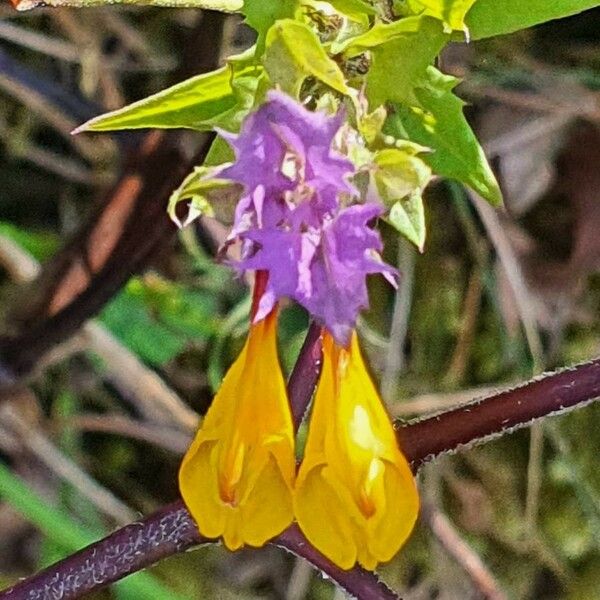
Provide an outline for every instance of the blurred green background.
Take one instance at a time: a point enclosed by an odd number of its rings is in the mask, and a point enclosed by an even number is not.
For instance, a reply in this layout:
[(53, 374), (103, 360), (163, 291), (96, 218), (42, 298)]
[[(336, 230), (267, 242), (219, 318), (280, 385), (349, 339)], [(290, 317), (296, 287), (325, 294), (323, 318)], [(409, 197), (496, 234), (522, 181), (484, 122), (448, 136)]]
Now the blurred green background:
[[(421, 256), (382, 223), (386, 261), (398, 265), (403, 275), (398, 293), (377, 278), (371, 281), (371, 310), (362, 316), (358, 333), (392, 416), (407, 420), (454, 406), (554, 368), (600, 355), (600, 9), (488, 42), (451, 45), (441, 57), (442, 69), (465, 79), (458, 92), (505, 191), (506, 211), (493, 212), (456, 184), (437, 180), (426, 196), (428, 238)], [(180, 457), (193, 429), (195, 413), (204, 414), (224, 373), (242, 346), (248, 324), (248, 286), (212, 258), (214, 245), (223, 239), (220, 230), (189, 227), (104, 307), (92, 326), (45, 358), (25, 384), (3, 391), (0, 413), (0, 586), (8, 585), (135, 518), (177, 498), (176, 476)], [(132, 9), (40, 10), (23, 16), (4, 6), (0, 10), (0, 302), (4, 332), (14, 331), (16, 310), (29, 300), (24, 282), (36, 271), (34, 261), (46, 262), (82, 224), (118, 174), (136, 135), (69, 137), (69, 128), (92, 115), (146, 96), (169, 83), (183, 55), (182, 41), (203, 16), (195, 10)], [(600, 593), (600, 406), (592, 406), (426, 465), (418, 475), (422, 494), (429, 510), (406, 547), (381, 574), (407, 600), (481, 598), (481, 591), (448, 546), (462, 540), (505, 598), (595, 600)], [(343, 595), (303, 563), (275, 548), (232, 554), (217, 546), (174, 557), (96, 598), (340, 599)], [(280, 320), (281, 360), (289, 373), (307, 328), (307, 316), (298, 306), (286, 306)], [(246, 47), (253, 37), (236, 17), (225, 22), (223, 57)], [(431, 514), (442, 519), (441, 530), (434, 528)], [(192, 132), (180, 142), (194, 144)]]

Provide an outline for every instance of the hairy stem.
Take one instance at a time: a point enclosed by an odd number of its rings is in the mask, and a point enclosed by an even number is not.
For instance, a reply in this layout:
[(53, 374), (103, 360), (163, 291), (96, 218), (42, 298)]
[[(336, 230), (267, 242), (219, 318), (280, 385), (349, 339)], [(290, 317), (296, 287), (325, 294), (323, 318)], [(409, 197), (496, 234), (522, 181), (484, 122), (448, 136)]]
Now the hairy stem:
[(531, 425), (534, 421), (543, 417), (562, 413), (590, 402), (600, 397), (600, 358), (578, 366), (535, 378), (527, 383), (484, 399), (479, 399), (452, 410), (398, 427), (399, 441), (415, 472), (422, 463), (439, 455), (466, 446), (487, 441), (492, 438)]
[[(535, 379), (524, 385), (443, 413), (398, 428), (403, 447), (415, 470), (426, 460), (466, 445), (477, 443), (527, 425), (536, 419), (582, 406), (600, 396), (600, 358), (579, 366)], [(210, 541), (201, 537), (183, 504), (177, 501), (140, 521), (127, 526), (0, 594), (0, 600), (46, 598), (50, 597), (60, 600), (80, 598), (83, 594), (103, 587), (171, 555)], [(397, 597), (372, 574), (360, 569), (340, 570), (319, 554), (304, 538), (296, 527), (292, 526), (276, 539), (274, 543), (306, 559), (329, 576), (350, 594), (363, 600), (391, 600)], [(312, 395), (312, 389), (290, 380), (290, 390), (294, 391), (293, 406), (306, 407)], [(301, 361), (308, 360), (304, 355), (314, 351), (314, 339), (301, 354)], [(312, 368), (316, 369), (317, 355)]]

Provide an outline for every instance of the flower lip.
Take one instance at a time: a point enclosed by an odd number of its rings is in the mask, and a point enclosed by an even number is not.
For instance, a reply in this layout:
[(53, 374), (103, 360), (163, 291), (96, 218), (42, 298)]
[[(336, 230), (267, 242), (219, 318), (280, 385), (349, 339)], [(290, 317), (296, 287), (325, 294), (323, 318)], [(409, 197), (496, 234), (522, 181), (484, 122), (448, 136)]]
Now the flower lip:
[[(288, 526), (293, 521), (292, 496), (295, 474), (294, 432), (284, 381), (277, 355), (276, 338), (277, 312), (273, 311), (264, 319), (251, 325), (247, 340), (240, 354), (227, 373), (182, 463), (179, 474), (180, 490), (185, 503), (203, 535), (210, 538), (222, 537), (225, 545), (232, 551), (244, 545), (261, 546)], [(266, 282), (264, 272), (256, 277), (255, 291), (259, 293)], [(255, 293), (254, 313), (258, 297)]]
[(407, 461), (400, 451), (392, 425), (363, 362), (355, 332), (348, 348), (339, 345), (330, 334), (325, 333), (323, 341), (323, 369), (316, 392), (303, 461), (298, 474), (294, 496), (294, 511), (300, 527), (312, 544), (341, 568), (348, 569), (358, 562), (368, 569), (374, 569), (378, 563), (390, 560), (409, 536), (417, 517), (419, 503), (415, 483)]

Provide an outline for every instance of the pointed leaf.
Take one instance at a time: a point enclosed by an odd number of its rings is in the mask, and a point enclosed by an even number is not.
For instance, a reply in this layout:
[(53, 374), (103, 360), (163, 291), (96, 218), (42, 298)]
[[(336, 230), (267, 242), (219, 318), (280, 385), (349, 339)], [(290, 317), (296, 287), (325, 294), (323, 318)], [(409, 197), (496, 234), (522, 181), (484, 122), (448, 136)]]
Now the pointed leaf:
[[(361, 47), (365, 48), (370, 47), (372, 54), (372, 63), (367, 76), (367, 86), (366, 90), (370, 105), (374, 108), (389, 101), (415, 103), (413, 88), (424, 80), (427, 68), (431, 65), (449, 38), (443, 31), (443, 27), (439, 20), (429, 17), (409, 17), (389, 26), (383, 25), (354, 40), (349, 50), (354, 51)], [(403, 24), (402, 28), (397, 24)]]
[(463, 113), (464, 102), (452, 93), (452, 89), (457, 82), (454, 78), (445, 76), (431, 66), (428, 71), (428, 83), (414, 90), (420, 106), (406, 106), (396, 105), (396, 113), (389, 118), (387, 132), (395, 137), (408, 139), (432, 149), (432, 153), (423, 155), (423, 160), (429, 164), (435, 173), (458, 180), (468, 185), (494, 205), (502, 204), (501, 191), (479, 143)]
[(418, 248), (422, 252), (425, 244), (426, 234), (425, 218), (423, 200), (421, 194), (412, 194), (406, 198), (395, 203), (390, 210), (387, 220), (394, 228)]
[(277, 20), (288, 18), (294, 18), (299, 7), (299, 0), (279, 0), (275, 1), (255, 0), (245, 0), (242, 12), (245, 16), (245, 22), (251, 27), (257, 31), (258, 36), (257, 43), (256, 56), (261, 57), (265, 48), (265, 39), (268, 31)]
[(468, 30), (465, 24), (465, 16), (474, 4), (476, 0), (410, 0), (410, 4), (416, 11), (424, 10), (424, 14), (432, 16), (442, 21), (445, 25), (448, 31), (457, 30), (464, 31)]
[[(230, 65), (212, 72), (198, 75), (146, 98), (114, 111), (96, 117), (77, 128), (74, 133), (86, 131), (103, 131), (146, 128), (188, 128), (202, 130), (211, 129), (215, 123), (219, 124), (219, 117), (226, 116), (244, 103), (244, 95), (240, 87), (234, 90), (232, 83), (233, 70)], [(250, 74), (256, 75), (258, 68), (248, 66), (235, 73), (238, 79), (248, 81)]]

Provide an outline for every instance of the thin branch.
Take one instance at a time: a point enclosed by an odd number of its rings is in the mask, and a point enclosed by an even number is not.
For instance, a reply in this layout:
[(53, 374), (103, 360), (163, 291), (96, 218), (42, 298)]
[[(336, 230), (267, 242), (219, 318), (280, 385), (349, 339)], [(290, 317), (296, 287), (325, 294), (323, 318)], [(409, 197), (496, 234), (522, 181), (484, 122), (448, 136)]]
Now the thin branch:
[(81, 414), (73, 416), (68, 419), (61, 419), (58, 423), (59, 427), (67, 429), (72, 428), (79, 431), (98, 432), (103, 432), (146, 442), (182, 456), (192, 440), (191, 436), (178, 429), (162, 424), (149, 423), (132, 419), (122, 415), (115, 415)]
[(423, 518), (428, 524), (437, 540), (445, 550), (466, 572), (477, 589), (486, 600), (507, 600), (507, 596), (501, 590), (498, 583), (477, 554), (460, 536), (456, 529), (444, 514), (432, 505), (424, 504), (421, 511)]
[(293, 421), (297, 430), (302, 421), (312, 397), (322, 367), (322, 327), (315, 323), (311, 323), (297, 361), (288, 381), (288, 396), (290, 400)]
[(567, 368), (554, 373), (540, 376), (520, 386), (505, 390), (488, 398), (475, 400), (452, 410), (412, 422), (398, 429), (399, 441), (415, 471), (423, 463), (441, 454), (488, 441), (493, 438), (529, 426), (535, 421), (547, 416), (562, 414), (574, 408), (580, 408), (600, 397), (600, 358), (572, 368)]
[[(522, 386), (444, 413), (399, 428), (402, 445), (415, 470), (426, 460), (446, 452), (477, 443), (529, 424), (535, 419), (583, 406), (600, 396), (600, 358), (590, 362), (536, 379)], [(176, 502), (88, 547), (0, 594), (0, 600), (53, 595), (56, 600), (71, 600), (116, 581), (129, 574), (147, 567), (161, 559), (209, 541), (201, 537), (182, 502)], [(297, 527), (293, 526), (272, 542), (301, 556), (322, 570), (349, 593), (363, 600), (390, 600), (397, 597), (371, 574), (359, 569), (341, 571), (320, 555), (302, 536)], [(295, 405), (308, 404), (309, 399), (304, 398)]]
[(41, 431), (33, 427), (22, 418), (10, 403), (5, 402), (0, 407), (0, 417), (2, 424), (2, 434), (5, 428), (10, 432), (15, 434), (23, 446), (51, 471), (72, 485), (97, 508), (120, 524), (127, 523), (134, 519), (135, 513), (129, 507), (96, 481), (85, 471), (61, 452)]

